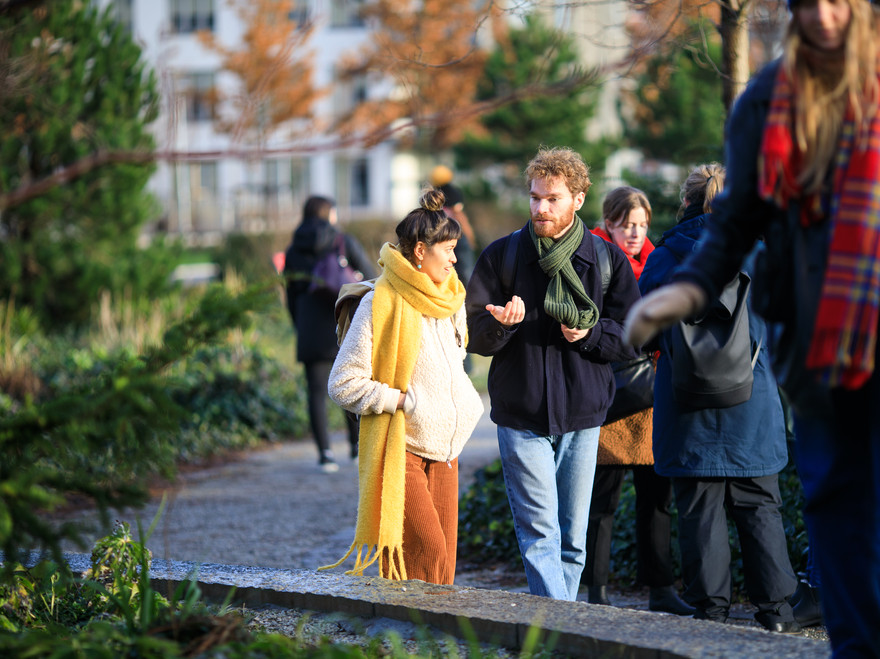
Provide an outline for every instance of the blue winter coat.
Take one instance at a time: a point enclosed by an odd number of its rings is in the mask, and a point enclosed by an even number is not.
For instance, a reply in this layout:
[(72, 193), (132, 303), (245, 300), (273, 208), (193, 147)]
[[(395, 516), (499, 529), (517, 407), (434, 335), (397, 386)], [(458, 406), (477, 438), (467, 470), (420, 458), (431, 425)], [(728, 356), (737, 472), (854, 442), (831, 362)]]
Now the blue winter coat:
[[(659, 341), (660, 355), (657, 366), (654, 393), (653, 452), (657, 474), (669, 477), (758, 477), (778, 473), (787, 463), (786, 435), (782, 407), (770, 365), (764, 322), (754, 312), (749, 313), (749, 323), (752, 351), (761, 340), (760, 352), (754, 370), (754, 382), (750, 401), (728, 408), (695, 410), (681, 406), (673, 398), (668, 345), (670, 330), (661, 333)], [(684, 216), (681, 223), (664, 234), (662, 240), (649, 257), (638, 284), (643, 295), (669, 281), (672, 272), (683, 258), (695, 250), (706, 223), (712, 221), (710, 216), (693, 212)]]
[[(526, 225), (513, 239), (519, 240), (516, 271), (510, 289), (505, 289), (501, 281), (503, 255), (508, 238), (504, 237), (490, 244), (479, 257), (468, 285), (466, 301), (469, 336), (468, 352), (493, 356), (488, 379), (492, 421), (497, 425), (544, 434), (560, 434), (601, 426), (614, 395), (614, 382), (610, 361), (632, 359), (637, 353), (623, 338), (623, 322), (629, 309), (640, 297), (630, 262), (619, 248), (609, 245), (612, 275), (607, 294), (602, 295), (602, 279), (594, 243), (589, 231), (585, 230), (584, 238), (571, 259), (587, 293), (599, 309), (600, 319), (584, 340), (572, 344), (564, 338), (559, 322), (547, 315), (542, 306), (550, 280), (538, 264), (538, 254)], [(510, 328), (501, 325), (485, 308), (487, 304), (503, 305), (510, 300), (512, 294), (523, 298), (526, 310), (524, 321)]]

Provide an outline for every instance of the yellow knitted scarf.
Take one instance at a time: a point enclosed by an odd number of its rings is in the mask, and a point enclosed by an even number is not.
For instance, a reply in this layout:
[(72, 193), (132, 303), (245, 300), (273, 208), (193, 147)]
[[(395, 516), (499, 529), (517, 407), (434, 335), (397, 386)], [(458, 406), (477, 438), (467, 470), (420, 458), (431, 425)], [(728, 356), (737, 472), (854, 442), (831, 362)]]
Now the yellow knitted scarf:
[[(402, 555), (405, 482), (405, 416), (401, 409), (392, 414), (366, 415), (360, 418), (359, 443), (359, 491), (358, 514), (354, 541), (346, 554), (334, 564), (318, 569), (329, 569), (339, 566), (357, 549), (354, 568), (345, 574), (362, 576), (365, 569), (384, 555), (386, 560), (379, 562), (380, 577), (403, 580), (407, 578)], [(464, 304), (465, 289), (454, 271), (440, 285), (415, 268), (399, 251), (396, 246), (387, 243), (381, 248), (379, 264), (383, 271), (376, 284), (372, 306), (373, 343), (372, 348), (372, 378), (405, 393), (409, 385), (421, 344), (421, 315), (448, 319)]]

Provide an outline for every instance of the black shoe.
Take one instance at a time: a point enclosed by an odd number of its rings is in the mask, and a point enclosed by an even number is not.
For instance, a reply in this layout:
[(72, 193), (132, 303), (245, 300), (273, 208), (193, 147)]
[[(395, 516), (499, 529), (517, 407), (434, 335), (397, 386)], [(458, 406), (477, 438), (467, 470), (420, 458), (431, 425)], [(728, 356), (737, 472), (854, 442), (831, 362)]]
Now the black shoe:
[(649, 610), (652, 611), (669, 613), (682, 616), (692, 616), (697, 610), (682, 600), (681, 600), (675, 588), (672, 585), (664, 587), (651, 587), (649, 593)]
[(714, 607), (709, 609), (704, 609), (696, 608), (692, 618), (699, 620), (707, 620), (720, 623), (727, 623), (729, 619), (729, 610), (719, 607)]
[(806, 581), (800, 581), (794, 594), (791, 599), (794, 618), (802, 627), (808, 627), (823, 624), (823, 618), (820, 600), (820, 589), (809, 585)]
[(754, 617), (756, 621), (769, 631), (782, 634), (801, 634), (802, 628), (794, 618), (788, 619), (782, 615), (778, 611), (760, 611), (755, 613)]
[(588, 586), (588, 603), (593, 604), (598, 604), (607, 606), (611, 606), (611, 603), (607, 596), (606, 589), (606, 585), (600, 586)]

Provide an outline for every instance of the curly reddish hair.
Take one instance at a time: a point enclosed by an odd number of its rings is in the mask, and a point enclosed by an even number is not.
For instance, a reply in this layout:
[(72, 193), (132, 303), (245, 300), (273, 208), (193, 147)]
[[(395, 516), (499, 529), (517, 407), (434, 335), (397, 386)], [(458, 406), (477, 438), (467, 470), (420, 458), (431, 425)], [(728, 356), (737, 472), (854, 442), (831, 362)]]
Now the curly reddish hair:
[(562, 178), (574, 196), (581, 192), (587, 193), (592, 184), (589, 174), (589, 167), (583, 160), (579, 153), (568, 147), (560, 147), (548, 148), (542, 147), (528, 165), (524, 172), (526, 184), (530, 189), (532, 180), (541, 179)]

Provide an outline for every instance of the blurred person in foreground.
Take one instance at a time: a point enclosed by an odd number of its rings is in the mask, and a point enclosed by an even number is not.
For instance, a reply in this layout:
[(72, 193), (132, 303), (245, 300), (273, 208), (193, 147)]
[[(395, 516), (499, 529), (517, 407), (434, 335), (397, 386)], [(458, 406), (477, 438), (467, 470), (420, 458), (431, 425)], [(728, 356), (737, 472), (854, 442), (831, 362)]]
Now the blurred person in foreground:
[(804, 0), (791, 3), (792, 14), (782, 57), (760, 72), (736, 102), (727, 128), (727, 187), (713, 205), (713, 216), (698, 251), (685, 262), (670, 284), (645, 297), (630, 313), (627, 323), (629, 341), (640, 346), (667, 326), (704, 308), (733, 276), (759, 237), (766, 238), (766, 256), (753, 282), (753, 305), (766, 319), (780, 324), (779, 340), (771, 347), (774, 371), (794, 410), (796, 462), (806, 498), (804, 512), (810, 544), (821, 575), (822, 606), (834, 657), (880, 657), (880, 380), (875, 372), (880, 293), (880, 95), (878, 80), (878, 21), (874, 6), (864, 0)]

